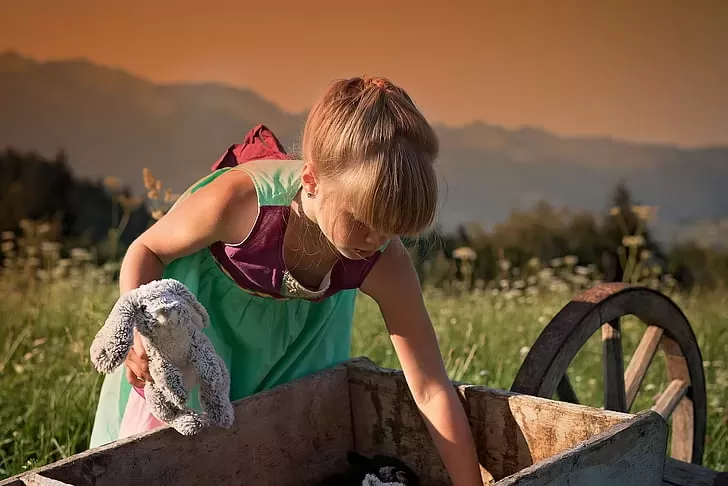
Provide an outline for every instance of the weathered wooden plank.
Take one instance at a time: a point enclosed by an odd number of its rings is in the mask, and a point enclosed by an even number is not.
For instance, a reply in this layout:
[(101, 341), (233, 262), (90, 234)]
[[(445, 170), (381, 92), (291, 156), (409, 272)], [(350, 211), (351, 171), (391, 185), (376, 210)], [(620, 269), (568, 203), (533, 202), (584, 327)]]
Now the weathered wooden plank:
[(626, 398), (624, 376), (623, 353), (621, 341), (620, 319), (616, 319), (602, 325), (603, 359), (604, 381), (604, 407), (609, 410), (624, 412), (628, 411)]
[(518, 428), (526, 441), (532, 461), (537, 462), (556, 454), (590, 438), (619, 423), (629, 420), (631, 415), (582, 406), (551, 401), (523, 395), (508, 397), (508, 411), (513, 417)]
[[(455, 384), (466, 409), (477, 445), (483, 480), (489, 482), (503, 478), (573, 446), (617, 424), (630, 420), (631, 415), (597, 409), (481, 387)], [(349, 378), (356, 449), (359, 453), (395, 455), (415, 469), (425, 485), (450, 484), (446, 472), (433, 445), (426, 426), (411, 397), (402, 373), (394, 370), (380, 370), (367, 361), (358, 361), (350, 366)]]
[(22, 482), (27, 486), (74, 486), (67, 483), (48, 478), (36, 473), (31, 473), (22, 477)]
[(352, 432), (346, 366), (342, 365), (238, 401), (234, 404), (236, 420), (232, 430), (210, 429), (191, 437), (185, 437), (168, 427), (112, 443), (34, 471), (47, 477), (79, 486), (104, 486), (139, 481), (148, 484), (187, 486), (206, 484), (285, 486), (296, 484), (313, 484), (329, 474), (347, 469), (346, 453), (354, 447)]
[[(699, 446), (701, 460), (703, 444), (696, 444), (693, 439), (697, 428), (704, 432), (697, 435), (704, 438), (705, 418), (702, 414), (695, 415), (693, 397), (698, 398), (689, 392), (678, 404), (672, 412), (671, 421), (672, 426), (671, 457), (686, 462), (693, 462), (695, 445)], [(679, 380), (692, 385), (686, 358), (682, 355), (682, 351), (678, 342), (664, 335), (661, 344), (667, 364), (668, 378), (672, 380)]]
[(668, 429), (664, 420), (657, 414), (651, 411), (641, 413), (629, 421), (620, 423), (574, 447), (557, 454), (495, 483), (498, 486), (539, 486), (573, 484), (595, 486), (646, 486), (662, 484), (663, 472)]
[(667, 457), (665, 463), (663, 477), (663, 485), (668, 486), (728, 486), (728, 473), (720, 473), (702, 466), (685, 462)]
[(688, 384), (681, 380), (672, 380), (666, 389), (661, 395), (656, 404), (651, 409), (659, 413), (662, 417), (667, 419), (673, 412), (686, 394), (688, 388)]
[(631, 359), (625, 372), (625, 383), (627, 402), (627, 410), (631, 409), (650, 364), (654, 358), (665, 330), (658, 326), (652, 325), (647, 327)]

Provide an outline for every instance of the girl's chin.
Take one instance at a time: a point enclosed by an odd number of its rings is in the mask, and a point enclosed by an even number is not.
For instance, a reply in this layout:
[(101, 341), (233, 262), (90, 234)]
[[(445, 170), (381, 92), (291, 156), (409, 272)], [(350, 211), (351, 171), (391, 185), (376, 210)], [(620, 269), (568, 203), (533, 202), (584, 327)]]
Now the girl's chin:
[(338, 251), (345, 257), (352, 260), (359, 260), (367, 258), (372, 256), (376, 252), (370, 251), (359, 250), (352, 248), (343, 248), (339, 247)]

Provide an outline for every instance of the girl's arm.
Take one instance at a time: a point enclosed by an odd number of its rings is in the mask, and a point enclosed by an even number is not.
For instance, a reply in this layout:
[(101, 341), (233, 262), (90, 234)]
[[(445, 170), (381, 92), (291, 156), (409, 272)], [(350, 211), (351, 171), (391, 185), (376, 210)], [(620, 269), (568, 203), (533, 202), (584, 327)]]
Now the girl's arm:
[(360, 290), (375, 299), (380, 308), (413, 398), (424, 418), (434, 443), (455, 486), (483, 485), (472, 433), (463, 408), (445, 369), (436, 336), (423, 301), (420, 284), (409, 255), (399, 239), (391, 242), (365, 280)]
[[(258, 210), (255, 189), (249, 176), (242, 171), (231, 170), (177, 203), (171, 210), (149, 228), (130, 245), (123, 259), (120, 271), (120, 293), (123, 294), (144, 284), (161, 278), (166, 265), (176, 259), (193, 253), (217, 241), (240, 242), (252, 228)], [(136, 329), (134, 335), (134, 345), (125, 362), (127, 379), (133, 386), (144, 387), (144, 380), (152, 381), (148, 371), (147, 356)]]
[(233, 170), (222, 175), (177, 203), (172, 209), (137, 238), (130, 246), (124, 257), (120, 273), (120, 291), (124, 293), (145, 283), (161, 278), (165, 266), (175, 259), (191, 254), (217, 241), (238, 242), (246, 236), (253, 224), (258, 209), (255, 191), (252, 181), (248, 175), (241, 171)]

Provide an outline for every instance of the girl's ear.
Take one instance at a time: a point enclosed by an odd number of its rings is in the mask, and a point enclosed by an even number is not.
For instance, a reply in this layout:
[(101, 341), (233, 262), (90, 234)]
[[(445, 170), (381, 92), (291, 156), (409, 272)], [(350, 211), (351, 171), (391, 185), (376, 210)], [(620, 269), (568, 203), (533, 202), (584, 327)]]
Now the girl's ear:
[(303, 167), (301, 176), (303, 189), (304, 194), (309, 194), (316, 195), (317, 191), (317, 180), (316, 175), (312, 166), (309, 162), (306, 162)]

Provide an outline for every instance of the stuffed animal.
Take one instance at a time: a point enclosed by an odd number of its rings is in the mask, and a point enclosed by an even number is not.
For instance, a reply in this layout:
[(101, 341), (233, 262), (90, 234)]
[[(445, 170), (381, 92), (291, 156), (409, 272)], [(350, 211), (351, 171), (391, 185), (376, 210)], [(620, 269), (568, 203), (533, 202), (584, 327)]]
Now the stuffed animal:
[[(209, 316), (206, 310), (183, 284), (173, 279), (161, 279), (143, 285), (122, 295), (115, 304), (103, 327), (99, 330), (90, 347), (91, 360), (95, 368), (101, 373), (111, 373), (123, 363), (133, 344), (133, 329), (137, 329), (149, 359), (149, 372), (153, 380), (145, 384), (144, 395), (153, 416), (185, 435), (193, 435), (211, 423), (228, 429), (234, 421), (233, 407), (229, 399), (230, 378), (227, 368), (202, 330), (209, 325)], [(199, 382), (199, 398), (203, 414), (187, 406), (189, 390)]]
[(354, 451), (350, 451), (346, 456), (351, 467), (349, 471), (331, 476), (325, 479), (319, 486), (419, 486), (419, 481), (414, 471), (398, 459), (388, 456), (378, 455), (368, 458)]

